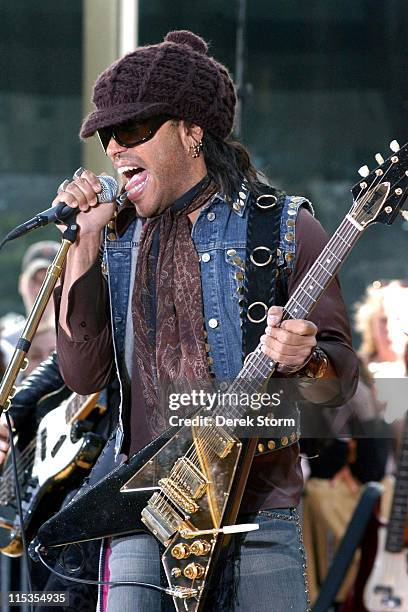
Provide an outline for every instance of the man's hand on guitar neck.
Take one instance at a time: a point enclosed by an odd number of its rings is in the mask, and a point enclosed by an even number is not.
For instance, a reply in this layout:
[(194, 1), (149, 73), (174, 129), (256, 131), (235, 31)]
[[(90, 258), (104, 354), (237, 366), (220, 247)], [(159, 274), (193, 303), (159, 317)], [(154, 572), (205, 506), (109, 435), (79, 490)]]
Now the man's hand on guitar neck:
[[(273, 306), (268, 311), (266, 332), (260, 339), (262, 350), (278, 364), (276, 372), (285, 375), (301, 375), (301, 371), (308, 362), (317, 343), (316, 337), (318, 330), (315, 324), (309, 320), (295, 319), (286, 319), (281, 324), (283, 307)], [(339, 385), (336, 372), (327, 358), (327, 366), (321, 379), (326, 379), (318, 385), (299, 385), (302, 395), (308, 400), (314, 403), (324, 403), (334, 398), (339, 393)], [(314, 378), (304, 379), (312, 382)]]
[(281, 323), (283, 307), (273, 306), (268, 311), (266, 332), (260, 339), (263, 351), (276, 362), (278, 363), (277, 371), (283, 374), (294, 373), (302, 368), (308, 360), (313, 349), (317, 345), (316, 335), (318, 330), (315, 324), (308, 320), (292, 319), (285, 320)]

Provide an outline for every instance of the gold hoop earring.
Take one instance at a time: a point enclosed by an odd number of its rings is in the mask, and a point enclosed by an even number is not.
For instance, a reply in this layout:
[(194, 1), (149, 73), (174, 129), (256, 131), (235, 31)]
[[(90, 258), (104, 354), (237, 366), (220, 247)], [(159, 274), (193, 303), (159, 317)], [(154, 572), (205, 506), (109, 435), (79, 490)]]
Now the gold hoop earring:
[(202, 140), (199, 141), (199, 142), (189, 147), (190, 153), (192, 158), (198, 158), (203, 145), (202, 144)]

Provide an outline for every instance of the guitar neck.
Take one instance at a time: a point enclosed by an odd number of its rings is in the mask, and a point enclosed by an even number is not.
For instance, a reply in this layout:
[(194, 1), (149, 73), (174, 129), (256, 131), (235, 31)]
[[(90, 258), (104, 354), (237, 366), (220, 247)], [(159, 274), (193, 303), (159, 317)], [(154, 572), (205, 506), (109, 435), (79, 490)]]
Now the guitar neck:
[(404, 428), (397, 469), (394, 492), (389, 523), (387, 527), (387, 535), (385, 549), (389, 552), (400, 552), (404, 546), (404, 532), (408, 514), (408, 411), (405, 416)]
[[(333, 279), (357, 241), (362, 232), (362, 228), (357, 226), (347, 215), (322, 251), (284, 307), (283, 320), (296, 318), (307, 319), (324, 291)], [(228, 389), (228, 393), (258, 393), (263, 383), (267, 381), (273, 372), (276, 365), (264, 352), (263, 354), (260, 343), (255, 350), (248, 356), (244, 365), (236, 378)], [(233, 418), (241, 418), (249, 413), (249, 406), (235, 406), (228, 405), (229, 415)], [(224, 407), (218, 407), (220, 415), (225, 412)]]
[(307, 273), (300, 284), (290, 298), (284, 308), (284, 319), (293, 319), (298, 318), (307, 319), (323, 292), (328, 286), (344, 262), (360, 236), (363, 229), (350, 220), (349, 216), (346, 216), (321, 253)]
[(96, 405), (100, 393), (95, 393), (91, 395), (85, 396), (74, 394), (67, 400), (65, 411), (65, 420), (67, 424), (71, 424), (78, 420), (82, 420), (86, 418)]

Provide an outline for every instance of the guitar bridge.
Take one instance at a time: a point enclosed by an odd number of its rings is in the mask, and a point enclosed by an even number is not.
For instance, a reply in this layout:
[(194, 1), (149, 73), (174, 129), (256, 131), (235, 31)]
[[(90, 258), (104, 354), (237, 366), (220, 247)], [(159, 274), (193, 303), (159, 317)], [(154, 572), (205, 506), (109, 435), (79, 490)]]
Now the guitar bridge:
[(173, 535), (180, 529), (186, 528), (189, 524), (164, 498), (158, 491), (149, 500), (147, 506), (141, 511), (141, 520), (146, 526), (160, 541), (163, 545), (167, 546)]

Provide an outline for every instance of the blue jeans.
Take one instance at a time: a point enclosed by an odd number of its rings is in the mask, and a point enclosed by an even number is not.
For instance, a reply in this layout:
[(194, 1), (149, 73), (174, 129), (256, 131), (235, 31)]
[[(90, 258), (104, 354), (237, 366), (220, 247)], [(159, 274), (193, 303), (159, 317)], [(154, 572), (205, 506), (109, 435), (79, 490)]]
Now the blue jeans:
[[(285, 612), (291, 610), (295, 612), (306, 612), (309, 608), (306, 578), (305, 556), (298, 513), (295, 508), (266, 510), (239, 517), (239, 522), (257, 522), (260, 526), (259, 530), (246, 533), (242, 538), (240, 554), (238, 592), (235, 607), (237, 612)], [(141, 533), (130, 537), (116, 538), (112, 540), (109, 562), (110, 580), (133, 580), (159, 584), (160, 562), (159, 549), (155, 538), (149, 534)], [(111, 587), (109, 591), (108, 604), (108, 612), (160, 612), (160, 593), (147, 588), (137, 587)]]

